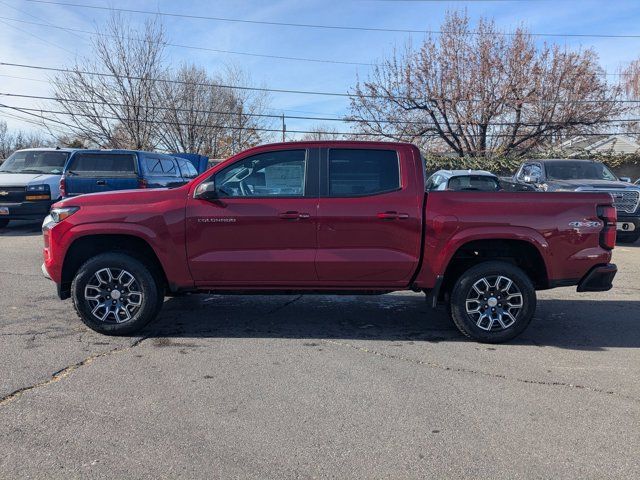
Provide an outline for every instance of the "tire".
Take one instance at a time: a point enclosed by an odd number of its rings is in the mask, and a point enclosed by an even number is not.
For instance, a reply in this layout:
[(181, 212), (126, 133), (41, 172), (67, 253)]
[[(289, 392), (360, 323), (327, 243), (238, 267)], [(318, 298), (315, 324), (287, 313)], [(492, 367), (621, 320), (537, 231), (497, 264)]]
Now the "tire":
[(2, 228), (6, 227), (9, 223), (10, 220), (6, 219), (0, 219), (0, 228)]
[[(456, 282), (451, 295), (450, 303), (452, 320), (462, 334), (477, 341), (485, 343), (501, 343), (515, 338), (525, 330), (533, 318), (536, 306), (536, 294), (531, 280), (521, 269), (509, 263), (500, 261), (489, 261), (477, 265), (464, 272)], [(508, 295), (509, 304), (503, 302)]]
[(85, 325), (97, 332), (108, 335), (128, 335), (139, 331), (157, 316), (162, 306), (164, 299), (161, 283), (146, 265), (126, 254), (120, 253), (106, 253), (95, 256), (82, 265), (76, 274), (71, 286), (71, 296), (75, 310)]
[(620, 243), (631, 244), (632, 244), (639, 240), (640, 238), (640, 231), (636, 231), (638, 232), (622, 233), (617, 233), (616, 241)]

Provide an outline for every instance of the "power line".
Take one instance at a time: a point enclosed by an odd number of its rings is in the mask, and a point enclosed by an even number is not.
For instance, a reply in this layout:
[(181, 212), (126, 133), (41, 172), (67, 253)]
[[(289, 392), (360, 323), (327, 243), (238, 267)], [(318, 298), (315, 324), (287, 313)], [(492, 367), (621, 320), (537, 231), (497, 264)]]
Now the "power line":
[[(159, 82), (175, 84), (184, 84), (192, 86), (203, 86), (237, 90), (295, 94), (307, 95), (332, 96), (346, 98), (352, 98), (356, 96), (373, 99), (406, 100), (410, 98), (406, 97), (383, 95), (356, 95), (344, 92), (334, 92), (275, 88), (257, 87), (253, 87), (238, 85), (230, 85), (218, 83), (200, 82), (192, 82), (172, 79), (121, 75), (103, 72), (93, 72), (84, 70), (55, 67), (50, 67), (4, 62), (0, 61), (0, 66), (7, 66), (19, 68), (32, 69), (44, 71), (52, 71), (62, 73), (69, 73), (80, 74), (104, 77), (121, 78), (151, 82)], [(640, 99), (621, 99), (619, 100), (555, 100), (551, 101), (539, 100), (532, 102), (523, 102), (527, 103), (581, 104), (588, 103), (640, 103)], [(452, 101), (451, 99), (443, 98), (436, 98), (434, 99), (424, 98), (411, 99), (411, 100), (430, 101)], [(456, 100), (461, 103), (470, 103), (484, 101), (479, 99)]]
[(138, 80), (179, 84), (187, 84), (193, 86), (201, 86), (240, 90), (267, 92), (326, 96), (351, 97), (349, 93), (335, 92), (310, 91), (287, 89), (279, 89), (260, 87), (236, 86), (217, 83), (201, 82), (196, 83), (178, 80), (122, 75), (118, 75), (101, 72), (94, 72), (64, 68), (59, 68), (39, 66), (4, 62), (0, 62), (0, 66), (6, 66), (64, 73), (76, 73), (88, 75), (107, 77), (119, 77), (134, 80)]
[[(175, 112), (185, 112), (197, 114), (238, 115), (238, 111), (220, 110), (206, 110), (148, 105), (135, 105), (123, 103), (108, 102), (101, 100), (74, 99), (37, 95), (17, 94), (0, 92), (0, 96), (16, 98), (22, 98), (82, 104), (105, 105), (128, 108), (138, 107), (147, 110), (157, 110)], [(287, 119), (299, 120), (330, 121), (348, 123), (364, 123), (362, 122), (398, 125), (409, 125), (434, 126), (436, 123), (421, 121), (397, 120), (382, 120), (362, 118), (336, 117), (326, 116), (322, 117), (290, 115), (286, 115)], [(630, 123), (640, 123), (640, 118), (613, 118), (611, 119), (603, 119), (599, 123), (619, 124)], [(520, 125), (524, 127), (538, 126), (538, 123), (517, 122), (492, 122), (491, 126), (509, 126)], [(244, 116), (253, 117), (279, 119), (283, 118), (281, 114), (247, 113), (243, 113)], [(563, 122), (544, 122), (548, 125), (571, 125), (571, 123)], [(579, 122), (574, 122), (573, 125), (583, 125)]]
[[(216, 125), (175, 122), (160, 120), (137, 118), (123, 118), (115, 116), (98, 115), (79, 113), (71, 113), (63, 111), (12, 106), (5, 104), (0, 104), (0, 108), (6, 108), (15, 110), (64, 125), (75, 130), (80, 129), (76, 126), (73, 126), (56, 119), (44, 117), (44, 113), (74, 117), (93, 118), (104, 120), (110, 120), (151, 124), (197, 127), (216, 128), (235, 130), (249, 130), (276, 133), (281, 133), (283, 129), (278, 129), (258, 127), (241, 127), (229, 125)], [(361, 136), (368, 137), (385, 135), (359, 132), (325, 132), (309, 130), (291, 130), (287, 129), (287, 133), (306, 134), (311, 134), (324, 133), (339, 136)], [(583, 136), (597, 136), (618, 134), (619, 135), (635, 135), (635, 132), (586, 132), (579, 134)], [(486, 137), (498, 138), (503, 137), (508, 138), (513, 137), (518, 138), (527, 137), (531, 134), (489, 133)], [(437, 133), (420, 135), (423, 138), (436, 138), (441, 136)], [(40, 115), (34, 114), (29, 112), (40, 112)], [(559, 133), (557, 132), (549, 132), (548, 134)]]
[[(169, 17), (202, 20), (237, 23), (304, 28), (308, 28), (332, 30), (343, 30), (400, 33), (441, 34), (446, 32), (439, 30), (425, 30), (402, 28), (368, 27), (360, 26), (332, 25), (267, 21), (189, 14), (183, 14), (177, 13), (124, 8), (109, 7), (68, 2), (45, 0), (25, 0), (30, 2), (43, 4), (108, 11)], [(626, 34), (562, 33), (530, 33), (530, 35), (540, 37), (566, 37), (589, 38), (619, 38), (640, 39), (640, 34)], [(481, 35), (481, 32), (473, 31), (469, 34)], [(504, 33), (511, 36), (517, 33)]]
[[(179, 44), (168, 42), (160, 42), (156, 41), (151, 43), (161, 44), (172, 47), (227, 54), (265, 58), (273, 59), (297, 61), (336, 64), (363, 66), (374, 66), (377, 64), (371, 63), (344, 61), (338, 60), (297, 57), (236, 51), (217, 49), (192, 45)], [(74, 32), (105, 37), (115, 38), (115, 35), (107, 34), (85, 30), (65, 27), (43, 23), (35, 22), (0, 16), (1, 20), (11, 21), (25, 24), (57, 29), (69, 32)], [(134, 40), (148, 42), (146, 39), (133, 37), (125, 37)]]

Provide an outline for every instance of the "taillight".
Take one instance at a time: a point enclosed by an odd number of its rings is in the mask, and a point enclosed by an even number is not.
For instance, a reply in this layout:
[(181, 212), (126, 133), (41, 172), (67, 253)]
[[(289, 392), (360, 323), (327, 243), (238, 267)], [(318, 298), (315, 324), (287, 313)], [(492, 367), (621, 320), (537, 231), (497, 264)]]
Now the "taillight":
[(139, 178), (138, 181), (138, 188), (140, 189), (144, 189), (148, 188), (148, 184), (147, 180), (143, 178)]
[(66, 187), (65, 178), (63, 175), (60, 179), (59, 186), (60, 193), (60, 197), (65, 197), (66, 195)]
[(612, 249), (615, 247), (617, 222), (617, 212), (614, 206), (608, 205), (601, 205), (597, 207), (598, 217), (603, 221), (604, 225), (603, 229), (600, 234), (600, 247), (607, 249)]

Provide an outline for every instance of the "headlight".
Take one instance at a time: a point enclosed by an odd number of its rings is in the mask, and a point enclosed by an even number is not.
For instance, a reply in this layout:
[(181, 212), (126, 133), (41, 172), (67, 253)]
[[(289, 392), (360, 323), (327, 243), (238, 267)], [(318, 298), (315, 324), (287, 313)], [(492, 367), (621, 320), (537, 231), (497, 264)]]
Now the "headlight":
[(45, 184), (39, 184), (37, 185), (29, 185), (26, 187), (26, 191), (29, 192), (39, 192), (37, 193), (43, 192), (47, 192), (51, 191), (49, 185)]
[(59, 208), (54, 208), (50, 210), (50, 215), (54, 223), (59, 223), (67, 218), (72, 215), (79, 210), (79, 207), (61, 207)]
[(37, 185), (28, 185), (26, 188), (26, 195), (25, 200), (29, 201), (46, 200), (51, 200), (50, 186), (46, 184), (39, 184)]

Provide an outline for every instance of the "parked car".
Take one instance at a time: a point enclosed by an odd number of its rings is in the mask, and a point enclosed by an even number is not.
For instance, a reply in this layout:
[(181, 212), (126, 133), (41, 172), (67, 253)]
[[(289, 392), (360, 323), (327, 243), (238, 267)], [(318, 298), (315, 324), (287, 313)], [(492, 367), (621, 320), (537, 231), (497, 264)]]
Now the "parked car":
[(497, 191), (501, 190), (500, 180), (497, 176), (487, 171), (479, 170), (439, 170), (429, 177), (426, 183), (426, 191), (441, 191), (445, 190), (456, 191), (466, 190), (493, 191)]
[(6, 227), (11, 220), (43, 220), (49, 212), (51, 204), (60, 199), (59, 183), (67, 159), (75, 150), (67, 149), (39, 148), (19, 150), (10, 155), (0, 166), (0, 228)]
[(606, 192), (612, 195), (618, 216), (617, 226), (618, 236), (618, 241), (625, 243), (632, 243), (640, 239), (640, 187), (631, 183), (628, 178), (618, 179), (614, 173), (601, 162), (590, 160), (546, 159), (548, 160), (530, 160), (523, 163), (514, 177), (515, 182), (532, 185), (541, 191), (556, 192)]
[(398, 290), (424, 291), (432, 306), (441, 301), (448, 302), (454, 323), (464, 335), (485, 342), (502, 342), (517, 336), (528, 326), (536, 307), (536, 290), (575, 285), (579, 291), (609, 291), (617, 267), (610, 262), (615, 242), (616, 213), (610, 194), (468, 191), (432, 191), (425, 194), (424, 166), (418, 148), (409, 144), (334, 141), (268, 144), (242, 152), (183, 186), (172, 189), (114, 192), (68, 198), (56, 204), (43, 225), (44, 249), (43, 273), (55, 282), (60, 299), (72, 298), (76, 311), (87, 326), (105, 334), (133, 334), (157, 316), (166, 295), (196, 292), (383, 294)]
[(70, 197), (88, 193), (96, 193), (117, 190), (166, 187), (171, 188), (183, 185), (200, 173), (189, 159), (159, 153), (128, 150), (78, 150), (71, 155), (66, 163), (63, 176), (60, 183), (60, 189), (64, 197)]

